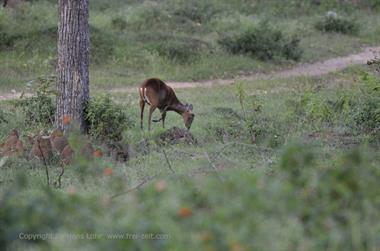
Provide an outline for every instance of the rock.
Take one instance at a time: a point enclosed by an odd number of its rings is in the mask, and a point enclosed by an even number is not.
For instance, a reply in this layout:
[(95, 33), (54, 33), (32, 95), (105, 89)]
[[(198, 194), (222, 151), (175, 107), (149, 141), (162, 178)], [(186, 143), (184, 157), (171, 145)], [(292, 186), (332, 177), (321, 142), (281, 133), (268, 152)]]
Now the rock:
[(22, 155), (24, 150), (23, 145), (23, 144), (19, 138), (19, 135), (17, 130), (13, 128), (5, 140), (0, 146), (0, 156), (11, 156)]
[(66, 145), (62, 151), (60, 155), (60, 158), (63, 163), (67, 165), (71, 163), (73, 158), (74, 152), (72, 148), (71, 149), (70, 145)]
[(57, 128), (58, 129), (54, 129), (50, 136), (50, 144), (51, 142), (53, 152), (57, 153), (59, 155), (61, 154), (65, 147), (69, 144), (68, 141), (61, 130)]
[(93, 159), (94, 151), (95, 151), (93, 145), (92, 147), (91, 143), (87, 143), (85, 144), (81, 147), (80, 152), (81, 156), (89, 160)]
[(50, 138), (51, 137), (47, 136), (38, 135), (34, 137), (32, 147), (30, 154), (31, 159), (32, 158), (36, 158), (40, 160), (44, 160), (47, 161), (51, 158), (53, 154), (52, 147), (50, 140)]

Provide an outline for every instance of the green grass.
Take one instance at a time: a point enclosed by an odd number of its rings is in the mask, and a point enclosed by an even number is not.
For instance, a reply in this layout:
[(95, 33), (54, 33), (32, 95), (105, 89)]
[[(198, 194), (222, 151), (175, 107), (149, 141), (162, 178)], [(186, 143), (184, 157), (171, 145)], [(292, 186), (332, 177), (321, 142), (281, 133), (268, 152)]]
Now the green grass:
[[(243, 30), (262, 21), (267, 21), (288, 35), (296, 35), (300, 40), (300, 45), (304, 52), (299, 63), (318, 61), (359, 51), (365, 46), (378, 45), (380, 41), (379, 15), (376, 10), (369, 10), (365, 4), (360, 8), (352, 8), (349, 4), (336, 7), (339, 14), (356, 20), (360, 28), (356, 36), (323, 33), (315, 30), (314, 25), (331, 6), (326, 3), (315, 9), (307, 4), (294, 3), (284, 9), (273, 2), (267, 3), (261, 2), (256, 5), (250, 5), (239, 3), (232, 4), (227, 1), (214, 1), (205, 3), (194, 0), (190, 5), (183, 1), (141, 2), (132, 1), (127, 3), (114, 0), (106, 4), (98, 2), (92, 3), (90, 19), (91, 29), (91, 84), (95, 87), (105, 87), (133, 85), (150, 76), (156, 76), (175, 81), (208, 79), (232, 77), (249, 73), (264, 72), (292, 66), (296, 62), (288, 61), (263, 62), (243, 55), (229, 55), (216, 43), (221, 35), (226, 32)], [(49, 1), (35, 1), (25, 5), (20, 10), (0, 9), (0, 16), (0, 43), (0, 90), (7, 91), (13, 89), (22, 90), (26, 83), (40, 76), (53, 74), (56, 57), (56, 38), (55, 29), (57, 21), (56, 12), (57, 6)], [(190, 59), (183, 61), (169, 59), (159, 54), (153, 48), (164, 50), (170, 47)], [(201, 42), (202, 48), (199, 55), (195, 55), (193, 46), (198, 46)], [(113, 25), (113, 20), (119, 20), (120, 26)], [(198, 6), (198, 10), (191, 7)], [(301, 5), (294, 9), (297, 4)]]
[[(119, 93), (111, 95), (113, 99), (124, 106), (130, 118), (135, 121), (135, 125), (123, 132), (124, 139), (130, 146), (131, 159), (127, 163), (117, 164), (107, 157), (91, 162), (78, 162), (66, 168), (62, 181), (62, 189), (46, 189), (45, 171), (40, 162), (9, 158), (0, 169), (0, 183), (1, 199), (0, 220), (6, 222), (1, 237), (12, 250), (41, 249), (47, 248), (58, 250), (78, 247), (91, 250), (110, 248), (117, 250), (128, 248), (135, 250), (192, 250), (196, 249), (247, 250), (257, 249), (288, 250), (303, 248), (318, 250), (329, 248), (336, 250), (369, 250), (378, 246), (379, 198), (377, 193), (380, 161), (378, 154), (379, 138), (353, 126), (354, 113), (360, 106), (361, 90), (367, 83), (357, 77), (363, 75), (363, 68), (356, 67), (322, 77), (240, 82), (233, 86), (180, 90), (175, 91), (181, 100), (194, 104), (195, 119), (191, 131), (197, 140), (195, 146), (186, 144), (159, 146), (155, 140), (163, 130), (159, 124), (154, 124), (151, 132), (139, 130), (137, 93)], [(40, 242), (21, 241), (18, 237), (20, 232), (27, 233), (83, 234), (88, 233), (104, 235), (94, 240), (75, 240), (57, 239)], [(120, 233), (152, 233), (169, 234), (170, 240), (133, 240), (127, 239), (111, 242), (106, 235)], [(11, 121), (0, 125), (0, 138), (4, 138), (9, 129), (23, 127), (23, 115), (15, 111)], [(176, 113), (167, 113), (167, 127), (182, 126), (182, 120)], [(245, 121), (237, 93), (239, 83), (244, 93), (243, 104), (247, 113)], [(338, 99), (348, 96), (351, 103), (347, 109), (336, 107)], [(254, 144), (247, 130), (250, 120), (258, 134)], [(61, 169), (53, 165), (50, 169), (51, 180), (55, 179)], [(102, 170), (107, 167), (113, 168), (113, 176), (104, 176)], [(122, 192), (145, 182), (142, 187), (127, 193)], [(330, 109), (328, 114), (315, 109), (325, 106)], [(10, 112), (13, 106), (9, 102), (1, 104)], [(142, 150), (142, 139), (147, 139), (148, 149)], [(170, 168), (165, 159), (164, 150), (170, 163)], [(191, 215), (183, 214), (189, 208)]]

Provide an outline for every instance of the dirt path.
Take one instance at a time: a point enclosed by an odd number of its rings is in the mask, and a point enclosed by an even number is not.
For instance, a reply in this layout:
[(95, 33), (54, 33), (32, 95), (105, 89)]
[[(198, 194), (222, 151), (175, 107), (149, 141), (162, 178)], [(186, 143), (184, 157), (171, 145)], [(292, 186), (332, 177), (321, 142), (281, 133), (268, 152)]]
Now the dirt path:
[[(254, 74), (249, 76), (239, 77), (232, 79), (218, 79), (194, 82), (167, 82), (168, 84), (176, 89), (181, 89), (203, 87), (210, 87), (216, 85), (228, 85), (234, 83), (236, 79), (243, 80), (260, 80), (277, 79), (300, 76), (318, 76), (337, 71), (353, 65), (357, 65), (366, 64), (368, 60), (373, 59), (375, 55), (380, 55), (380, 47), (367, 47), (363, 52), (342, 57), (333, 58), (320, 62), (309, 64), (302, 64), (295, 67), (294, 68), (266, 74)], [(21, 93), (17, 92), (8, 93), (0, 95), (0, 100), (8, 100), (20, 97)], [(125, 87), (121, 88), (114, 88), (109, 92), (130, 92), (135, 91), (136, 87)]]
[[(375, 55), (380, 55), (380, 47), (368, 47), (363, 50), (363, 52), (356, 54), (352, 54), (347, 56), (334, 58), (319, 62), (310, 64), (302, 64), (295, 67), (294, 68), (266, 74), (261, 73), (240, 77), (233, 79), (217, 79), (204, 81), (192, 82), (167, 82), (168, 84), (176, 89), (181, 89), (203, 87), (209, 87), (217, 85), (228, 85), (232, 84), (237, 80), (249, 80), (253, 81), (258, 80), (279, 79), (284, 78), (302, 76), (318, 76), (337, 71), (355, 65), (362, 65), (367, 63), (367, 61), (373, 59)], [(125, 88), (115, 88), (110, 91), (112, 92), (128, 92), (136, 89), (136, 87), (127, 87)]]

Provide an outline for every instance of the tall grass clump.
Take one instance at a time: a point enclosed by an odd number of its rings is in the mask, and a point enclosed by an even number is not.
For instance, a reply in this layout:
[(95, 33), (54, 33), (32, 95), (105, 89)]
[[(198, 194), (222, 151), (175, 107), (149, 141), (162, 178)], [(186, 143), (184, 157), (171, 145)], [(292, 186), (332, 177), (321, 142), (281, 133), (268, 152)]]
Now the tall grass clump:
[(187, 20), (201, 24), (207, 22), (223, 10), (220, 2), (213, 0), (214, 1), (191, 0), (176, 0), (174, 1), (168, 1), (167, 5), (170, 6), (170, 13), (174, 15), (178, 20), (182, 20), (183, 23)]
[(171, 61), (179, 63), (186, 63), (197, 58), (202, 52), (208, 52), (210, 48), (209, 44), (199, 39), (194, 38), (190, 36), (184, 35), (173, 35), (168, 33), (160, 32), (151, 32), (139, 35), (138, 40), (144, 43), (144, 47), (149, 51), (156, 53), (161, 57), (165, 58)]
[(234, 34), (227, 34), (222, 36), (218, 41), (218, 42), (224, 49), (233, 54), (244, 54), (260, 60), (268, 60), (283, 59), (294, 60), (296, 61), (300, 59), (302, 55), (302, 50), (299, 45), (300, 40), (296, 37), (288, 37), (281, 31), (274, 28), (265, 22), (242, 31)]
[(315, 28), (318, 30), (325, 32), (333, 32), (345, 34), (351, 34), (349, 35), (355, 34), (358, 32), (359, 28), (355, 21), (338, 15), (336, 12), (330, 11), (324, 16), (324, 17), (315, 24)]
[(374, 75), (369, 73), (364, 73), (361, 78), (363, 85), (360, 92), (360, 99), (358, 100), (358, 104), (355, 110), (353, 117), (357, 128), (363, 131), (377, 136), (380, 141), (380, 79)]

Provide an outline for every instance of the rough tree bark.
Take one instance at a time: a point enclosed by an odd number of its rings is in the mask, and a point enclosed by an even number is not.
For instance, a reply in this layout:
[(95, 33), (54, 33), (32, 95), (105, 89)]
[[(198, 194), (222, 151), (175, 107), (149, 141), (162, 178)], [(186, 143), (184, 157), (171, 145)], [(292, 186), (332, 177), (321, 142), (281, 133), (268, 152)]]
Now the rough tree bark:
[(84, 117), (84, 106), (89, 97), (89, 31), (88, 16), (89, 18), (88, 8), (89, 0), (59, 0), (58, 46), (57, 86), (58, 90), (58, 94), (56, 106), (56, 127), (60, 128), (65, 131), (69, 128), (72, 123), (77, 123), (82, 131), (86, 131), (87, 127)]

